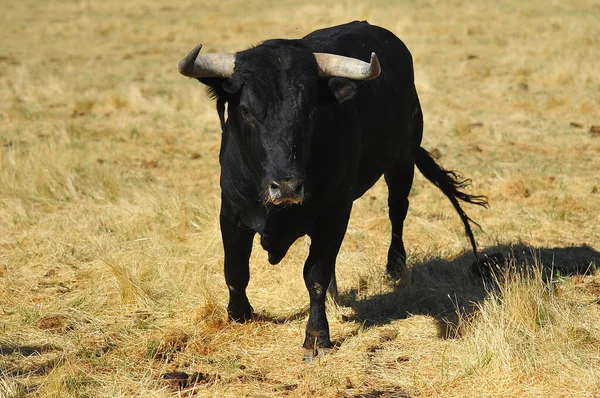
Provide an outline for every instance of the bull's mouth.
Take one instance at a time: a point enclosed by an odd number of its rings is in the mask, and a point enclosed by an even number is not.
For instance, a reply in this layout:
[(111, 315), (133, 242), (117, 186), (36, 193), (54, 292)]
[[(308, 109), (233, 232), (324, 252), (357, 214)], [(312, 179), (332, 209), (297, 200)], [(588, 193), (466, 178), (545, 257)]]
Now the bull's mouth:
[(275, 205), (300, 205), (303, 203), (304, 199), (303, 197), (295, 197), (293, 198), (281, 198), (269, 199), (268, 203)]

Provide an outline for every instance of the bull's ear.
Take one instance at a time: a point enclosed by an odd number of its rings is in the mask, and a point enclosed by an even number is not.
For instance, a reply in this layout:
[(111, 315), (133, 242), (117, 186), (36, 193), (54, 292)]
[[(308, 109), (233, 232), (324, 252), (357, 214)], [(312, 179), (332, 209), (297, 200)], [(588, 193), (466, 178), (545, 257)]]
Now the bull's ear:
[(335, 77), (328, 79), (328, 87), (335, 97), (338, 103), (342, 104), (347, 101), (350, 100), (356, 96), (358, 91), (356, 84), (352, 81), (344, 78)]
[(242, 85), (242, 83), (240, 80), (233, 78), (223, 79), (225, 78), (198, 78), (199, 81), (207, 86), (208, 92), (213, 99), (218, 98), (223, 98), (228, 101), (229, 96), (238, 92)]
[(243, 83), (240, 79), (234, 78), (229, 78), (224, 81), (221, 85), (222, 89), (229, 94), (234, 94), (238, 92), (241, 88)]

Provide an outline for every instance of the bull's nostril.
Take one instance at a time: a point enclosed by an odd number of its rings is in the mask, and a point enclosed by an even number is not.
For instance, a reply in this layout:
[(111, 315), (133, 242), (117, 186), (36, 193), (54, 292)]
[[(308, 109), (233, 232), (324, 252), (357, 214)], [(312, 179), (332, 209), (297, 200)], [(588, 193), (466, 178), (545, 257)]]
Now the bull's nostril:
[(273, 180), (268, 183), (267, 194), (270, 201), (276, 204), (285, 203), (299, 203), (303, 201), (304, 195), (304, 186), (303, 181), (293, 177), (289, 177), (277, 181)]
[(268, 192), (271, 199), (272, 200), (279, 199), (282, 195), (282, 193), (280, 189), (280, 186), (277, 182), (273, 181), (269, 183), (269, 185)]

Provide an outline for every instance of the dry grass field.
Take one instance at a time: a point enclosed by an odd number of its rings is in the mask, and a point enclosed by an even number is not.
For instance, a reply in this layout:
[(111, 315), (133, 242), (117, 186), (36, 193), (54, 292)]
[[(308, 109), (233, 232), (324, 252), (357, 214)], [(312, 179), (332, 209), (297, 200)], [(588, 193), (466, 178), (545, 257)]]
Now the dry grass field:
[[(600, 397), (600, 276), (594, 269), (600, 262), (600, 135), (591, 128), (600, 124), (600, 1), (586, 1), (353, 1), (156, 1), (25, 0), (2, 3), (0, 55), (0, 397), (168, 397), (172, 396), (259, 397), (289, 396), (362, 397)], [(475, 235), (484, 253), (502, 252), (509, 262), (493, 282), (484, 282), (470, 271), (472, 259), (459, 219), (446, 197), (417, 173), (405, 230), (410, 272), (396, 287), (383, 277), (390, 232), (385, 185), (380, 182), (356, 203), (338, 262), (339, 304), (329, 302), (328, 313), (336, 349), (312, 362), (303, 362), (300, 356), (309, 299), (301, 275), (309, 239), (299, 240), (279, 266), (271, 266), (258, 243), (252, 255), (249, 295), (258, 317), (247, 324), (228, 323), (219, 226), (218, 154), (220, 137), (217, 115), (201, 84), (178, 75), (177, 62), (199, 41), (206, 52), (238, 50), (272, 37), (301, 37), (314, 29), (363, 18), (395, 32), (411, 49), (425, 120), (424, 147), (435, 153), (444, 167), (458, 170), (473, 180), (472, 192), (489, 196), (490, 209), (465, 208), (483, 227)], [(186, 372), (190, 379), (169, 384), (162, 376), (170, 372)]]

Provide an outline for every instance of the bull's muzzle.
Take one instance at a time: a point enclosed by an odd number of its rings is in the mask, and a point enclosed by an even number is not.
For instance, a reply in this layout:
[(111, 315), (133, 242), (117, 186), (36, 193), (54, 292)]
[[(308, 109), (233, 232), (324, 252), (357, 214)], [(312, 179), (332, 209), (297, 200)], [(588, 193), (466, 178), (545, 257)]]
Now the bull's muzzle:
[(277, 181), (271, 181), (268, 186), (267, 195), (268, 202), (276, 205), (283, 204), (301, 204), (304, 199), (304, 184), (302, 180), (298, 178), (287, 178)]

